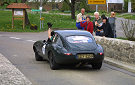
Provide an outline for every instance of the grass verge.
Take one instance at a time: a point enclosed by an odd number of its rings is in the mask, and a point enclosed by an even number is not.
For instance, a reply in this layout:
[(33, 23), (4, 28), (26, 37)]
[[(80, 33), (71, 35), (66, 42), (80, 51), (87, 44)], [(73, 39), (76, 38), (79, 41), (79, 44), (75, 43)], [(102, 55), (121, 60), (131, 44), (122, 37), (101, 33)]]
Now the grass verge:
[(11, 26), (12, 28), (12, 12), (10, 11), (0, 11), (0, 31), (9, 32), (39, 32), (47, 30), (47, 22), (49, 22), (53, 23), (53, 29), (78, 29), (76, 28), (76, 24), (75, 20), (71, 19), (71, 17), (69, 16), (60, 15), (52, 14), (42, 14), (42, 18), (43, 17), (45, 18), (44, 23), (44, 27), (41, 31), (40, 28), (40, 14), (34, 14), (28, 13), (28, 16), (31, 24), (34, 24), (38, 26), (38, 30), (30, 30), (30, 25), (25, 27), (24, 31), (22, 28), (22, 20), (15, 20), (14, 24), (15, 26), (12, 30)]
[(118, 17), (122, 17), (126, 19), (128, 19), (135, 20), (135, 14), (121, 14), (123, 15), (119, 15)]

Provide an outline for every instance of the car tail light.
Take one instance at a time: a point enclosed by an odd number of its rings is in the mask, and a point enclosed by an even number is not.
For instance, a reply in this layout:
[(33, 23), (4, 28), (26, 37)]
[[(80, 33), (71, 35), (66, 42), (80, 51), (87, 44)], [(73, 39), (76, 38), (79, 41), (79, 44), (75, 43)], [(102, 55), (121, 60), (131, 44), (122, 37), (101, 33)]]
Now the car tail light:
[(64, 54), (70, 56), (68, 55), (72, 55), (72, 53), (64, 53)]
[(103, 53), (98, 53), (101, 55), (103, 55)]

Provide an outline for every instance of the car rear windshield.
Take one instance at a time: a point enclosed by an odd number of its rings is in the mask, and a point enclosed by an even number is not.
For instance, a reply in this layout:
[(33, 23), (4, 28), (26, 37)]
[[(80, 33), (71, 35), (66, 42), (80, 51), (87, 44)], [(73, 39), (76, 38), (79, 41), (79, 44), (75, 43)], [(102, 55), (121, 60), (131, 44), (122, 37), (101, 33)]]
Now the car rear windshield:
[(66, 37), (66, 40), (70, 43), (91, 43), (93, 41), (91, 37), (85, 36), (70, 36)]

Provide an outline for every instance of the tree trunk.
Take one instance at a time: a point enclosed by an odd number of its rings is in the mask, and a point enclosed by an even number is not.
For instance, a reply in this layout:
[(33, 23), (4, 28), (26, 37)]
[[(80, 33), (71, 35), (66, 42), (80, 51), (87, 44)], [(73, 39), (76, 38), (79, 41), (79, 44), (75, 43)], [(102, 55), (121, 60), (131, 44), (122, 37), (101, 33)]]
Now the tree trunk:
[(21, 0), (22, 3), (24, 3), (28, 0)]
[[(25, 11), (25, 25), (30, 25), (30, 22), (28, 16), (26, 9)], [(22, 3), (24, 3), (28, 0), (21, 0)]]
[(74, 19), (75, 19), (75, 1), (77, 0), (71, 0), (71, 18)]
[(15, 0), (15, 3), (18, 3), (17, 0)]
[(28, 16), (26, 9), (25, 11), (25, 25), (30, 25), (30, 22)]

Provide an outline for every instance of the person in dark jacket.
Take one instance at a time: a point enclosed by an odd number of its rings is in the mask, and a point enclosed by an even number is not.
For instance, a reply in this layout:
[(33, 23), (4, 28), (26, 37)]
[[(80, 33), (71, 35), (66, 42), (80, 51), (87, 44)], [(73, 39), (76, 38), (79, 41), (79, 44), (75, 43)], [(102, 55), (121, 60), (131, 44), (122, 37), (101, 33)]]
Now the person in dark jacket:
[(111, 15), (108, 19), (109, 24), (110, 23), (112, 30), (114, 34), (114, 38), (116, 38), (117, 34), (116, 36), (116, 27), (115, 20), (116, 20), (115, 16), (115, 12), (111, 12)]
[(114, 36), (114, 34), (112, 30), (111, 26), (108, 21), (107, 17), (103, 17), (103, 21), (102, 19), (103, 23), (104, 24), (100, 27), (97, 28), (100, 30), (101, 30), (101, 36), (103, 36), (113, 38)]
[(91, 33), (92, 35), (93, 33), (93, 22), (89, 21), (91, 20), (91, 17), (89, 16), (86, 17), (86, 22), (84, 23), (81, 22), (80, 24), (82, 25), (80, 26), (85, 28), (83, 29)]

